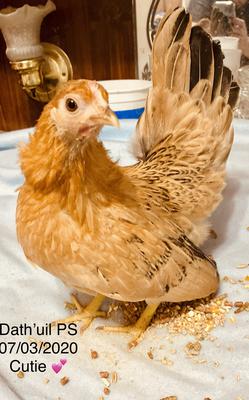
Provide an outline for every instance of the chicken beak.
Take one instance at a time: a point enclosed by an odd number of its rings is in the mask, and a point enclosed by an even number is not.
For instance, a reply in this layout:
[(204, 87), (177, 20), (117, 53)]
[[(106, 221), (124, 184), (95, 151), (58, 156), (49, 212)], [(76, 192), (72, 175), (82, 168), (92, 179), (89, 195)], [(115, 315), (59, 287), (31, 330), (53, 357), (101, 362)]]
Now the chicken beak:
[(91, 120), (95, 123), (99, 125), (108, 125), (116, 127), (120, 127), (120, 124), (118, 119), (115, 113), (108, 107), (104, 114), (97, 116), (92, 117)]

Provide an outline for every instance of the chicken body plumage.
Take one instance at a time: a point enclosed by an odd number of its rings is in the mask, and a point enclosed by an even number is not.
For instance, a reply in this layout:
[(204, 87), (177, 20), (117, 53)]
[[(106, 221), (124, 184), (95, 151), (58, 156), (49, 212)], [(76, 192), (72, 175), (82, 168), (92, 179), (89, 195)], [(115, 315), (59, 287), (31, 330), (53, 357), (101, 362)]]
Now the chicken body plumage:
[[(53, 190), (45, 195), (27, 183), (35, 177), (26, 175), (27, 182), (19, 194), (17, 215), (18, 227), (18, 236), (28, 259), (60, 278), (69, 286), (87, 293), (101, 293), (116, 300), (137, 301), (145, 299), (149, 302), (157, 300), (180, 301), (184, 295), (185, 300), (192, 298), (194, 290), (196, 297), (203, 296), (203, 274), (197, 274), (202, 265), (205, 270), (205, 290), (209, 293), (217, 279), (217, 274), (214, 262), (205, 257), (203, 253), (189, 241), (182, 230), (169, 219), (161, 220), (161, 215), (156, 208), (144, 209), (143, 199), (144, 194), (125, 173), (123, 169), (112, 163), (102, 145), (93, 139), (83, 151), (82, 157), (71, 161), (64, 180)], [(47, 156), (47, 144), (43, 146), (44, 131), (42, 128), (41, 136), (37, 135), (32, 140), (38, 140), (40, 149)], [(196, 291), (196, 280), (199, 275), (201, 280)], [(101, 160), (101, 169), (96, 165)], [(25, 149), (23, 149), (23, 160), (25, 157)], [(179, 282), (183, 282), (179, 291)]]
[[(135, 152), (140, 160), (135, 166), (123, 168), (112, 162), (103, 146), (96, 138), (98, 131), (88, 122), (100, 120), (96, 112), (107, 113), (106, 94), (100, 86), (88, 81), (72, 81), (46, 106), (28, 145), (22, 148), (20, 153), (21, 167), (25, 177), (25, 182), (19, 193), (17, 209), (17, 230), (18, 238), (28, 259), (58, 277), (68, 285), (81, 291), (92, 294), (100, 293), (114, 299), (125, 301), (137, 301), (144, 300), (148, 303), (167, 301), (176, 302), (205, 297), (217, 290), (219, 279), (215, 263), (196, 246), (207, 237), (207, 218), (221, 200), (221, 192), (224, 186), (225, 164), (232, 142), (231, 120), (233, 112), (227, 102), (229, 95), (220, 96), (222, 88), (222, 66), (215, 55), (214, 46), (209, 36), (207, 41), (212, 54), (210, 68), (200, 72), (196, 82), (190, 79), (195, 57), (190, 45), (195, 39), (188, 14), (180, 9), (164, 19), (155, 40), (153, 55), (153, 86), (149, 94), (145, 111), (139, 122), (135, 139)], [(68, 98), (77, 102), (83, 100), (82, 107), (85, 111), (83, 128), (77, 131), (76, 138), (72, 133), (76, 125), (76, 116), (66, 129), (64, 102), (68, 105)], [(178, 80), (179, 62), (185, 69)], [(98, 111), (92, 102), (100, 104)], [(172, 40), (165, 43), (165, 35)], [(205, 50), (199, 48), (198, 56)]]

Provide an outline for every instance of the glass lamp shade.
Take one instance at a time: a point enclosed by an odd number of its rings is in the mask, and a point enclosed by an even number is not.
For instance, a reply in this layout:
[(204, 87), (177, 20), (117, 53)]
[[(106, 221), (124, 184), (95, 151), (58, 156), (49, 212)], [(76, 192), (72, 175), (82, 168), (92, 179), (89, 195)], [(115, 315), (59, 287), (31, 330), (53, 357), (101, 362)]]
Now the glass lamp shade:
[(48, 0), (46, 5), (33, 6), (25, 5), (17, 9), (9, 7), (0, 10), (0, 28), (2, 31), (7, 47), (6, 54), (9, 60), (13, 62), (36, 58), (43, 56), (43, 48), (40, 42), (40, 29), (43, 18), (48, 14), (56, 9), (55, 4), (50, 0)]

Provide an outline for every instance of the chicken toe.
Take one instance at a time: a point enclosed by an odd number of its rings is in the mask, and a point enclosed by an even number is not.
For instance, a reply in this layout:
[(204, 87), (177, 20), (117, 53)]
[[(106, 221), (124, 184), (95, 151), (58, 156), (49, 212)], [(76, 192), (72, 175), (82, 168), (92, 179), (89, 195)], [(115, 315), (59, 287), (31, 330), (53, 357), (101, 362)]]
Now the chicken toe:
[(157, 309), (160, 303), (156, 304), (152, 304), (148, 305), (134, 325), (122, 326), (101, 326), (96, 329), (98, 330), (102, 330), (106, 332), (110, 332), (129, 333), (133, 336), (133, 338), (128, 344), (129, 349), (131, 349), (135, 347), (142, 339), (143, 334), (146, 330), (149, 325), (151, 320), (152, 320), (153, 316)]
[(105, 318), (107, 313), (103, 311), (99, 311), (99, 307), (100, 307), (105, 298), (105, 296), (98, 294), (93, 299), (86, 307), (83, 307), (79, 302), (77, 298), (73, 295), (71, 296), (73, 305), (76, 307), (77, 312), (73, 315), (67, 318), (60, 320), (55, 321), (51, 324), (54, 325), (60, 323), (69, 323), (83, 321), (83, 323), (80, 329), (80, 333), (81, 333), (89, 327), (94, 318), (98, 317), (102, 317)]

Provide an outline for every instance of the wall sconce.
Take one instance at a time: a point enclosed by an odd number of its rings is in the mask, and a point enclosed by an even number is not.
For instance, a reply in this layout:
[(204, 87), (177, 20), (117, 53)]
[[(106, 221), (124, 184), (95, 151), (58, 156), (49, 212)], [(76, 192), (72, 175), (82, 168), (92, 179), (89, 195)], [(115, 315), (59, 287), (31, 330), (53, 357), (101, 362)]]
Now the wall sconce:
[(30, 97), (41, 102), (48, 102), (54, 95), (57, 87), (61, 84), (71, 79), (73, 75), (71, 62), (65, 52), (56, 45), (48, 43), (40, 43), (40, 29), (43, 18), (48, 14), (56, 9), (55, 4), (50, 0), (45, 5), (33, 6), (25, 5), (17, 9), (9, 7), (0, 10), (0, 25), (7, 47), (6, 54), (13, 69), (19, 72), (20, 76), (20, 84)]

